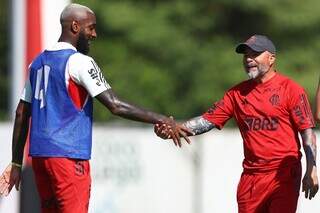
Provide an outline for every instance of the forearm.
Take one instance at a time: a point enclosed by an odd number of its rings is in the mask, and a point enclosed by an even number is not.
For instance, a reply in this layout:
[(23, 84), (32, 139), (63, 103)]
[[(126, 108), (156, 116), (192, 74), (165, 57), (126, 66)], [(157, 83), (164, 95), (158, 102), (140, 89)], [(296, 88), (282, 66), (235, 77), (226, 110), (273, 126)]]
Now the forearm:
[(316, 141), (316, 137), (312, 129), (310, 128), (305, 130), (304, 129), (301, 133), (300, 131), (303, 142), (303, 146), (306, 157), (306, 161), (307, 165), (306, 168), (306, 172), (310, 174), (314, 166), (315, 168), (316, 164), (316, 158), (317, 152)]
[[(198, 135), (209, 131), (215, 127), (212, 123), (208, 121), (201, 116), (190, 119), (182, 124), (182, 125), (193, 131), (192, 132), (196, 135)], [(191, 134), (188, 135), (191, 136)]]
[(121, 117), (132, 120), (139, 121), (147, 123), (151, 123), (153, 124), (169, 119), (169, 118), (163, 115), (155, 113), (137, 106), (124, 102), (120, 101), (117, 104), (116, 110), (112, 111), (112, 113)]
[(30, 119), (29, 111), (28, 107), (29, 108), (28, 104), (25, 104), (20, 102), (17, 109), (16, 114), (14, 125), (13, 135), (12, 140), (12, 162), (19, 164), (22, 164), (24, 151), (24, 147), (26, 142), (29, 126), (29, 117)]
[(118, 98), (111, 89), (110, 89), (96, 96), (97, 99), (104, 105), (115, 115), (128, 119), (138, 121), (155, 124), (165, 120), (170, 119), (169, 118), (163, 115), (155, 113), (150, 111), (134, 105), (123, 101)]

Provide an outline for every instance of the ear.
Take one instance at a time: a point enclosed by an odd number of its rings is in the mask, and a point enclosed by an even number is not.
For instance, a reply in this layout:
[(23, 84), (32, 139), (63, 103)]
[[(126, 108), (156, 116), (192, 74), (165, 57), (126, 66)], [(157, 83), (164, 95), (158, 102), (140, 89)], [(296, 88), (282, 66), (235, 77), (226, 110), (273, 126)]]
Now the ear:
[(78, 33), (80, 31), (80, 27), (78, 22), (76, 21), (72, 21), (71, 26), (71, 31), (74, 33)]
[(269, 64), (271, 65), (275, 63), (275, 59), (276, 59), (274, 54), (270, 54), (269, 59)]

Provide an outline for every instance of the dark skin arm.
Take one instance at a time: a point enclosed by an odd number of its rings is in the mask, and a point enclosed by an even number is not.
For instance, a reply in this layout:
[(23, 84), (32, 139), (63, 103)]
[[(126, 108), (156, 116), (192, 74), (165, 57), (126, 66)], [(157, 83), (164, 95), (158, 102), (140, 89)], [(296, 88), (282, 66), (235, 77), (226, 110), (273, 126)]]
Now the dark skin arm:
[(109, 109), (112, 114), (128, 119), (147, 123), (151, 123), (154, 124), (158, 122), (167, 120), (169, 118), (168, 117), (152, 112), (120, 100), (116, 95), (111, 89), (109, 89), (96, 96), (97, 99), (105, 106)]
[(96, 96), (97, 99), (105, 106), (109, 109), (112, 114), (128, 119), (142, 122), (154, 124), (159, 123), (165, 123), (172, 127), (170, 135), (176, 145), (181, 146), (180, 136), (184, 138), (189, 144), (191, 142), (187, 137), (189, 130), (180, 125), (177, 125), (173, 120), (173, 119), (150, 111), (120, 100), (113, 91), (109, 89)]
[(31, 104), (27, 102), (21, 100), (17, 107), (14, 125), (13, 137), (12, 146), (12, 162), (19, 164), (22, 164), (23, 158), (23, 154), (24, 148), (26, 141), (29, 128), (29, 121), (31, 114)]
[(12, 163), (7, 166), (7, 167), (0, 177), (0, 195), (4, 194), (7, 196), (10, 192), (13, 186), (15, 185), (16, 189), (19, 189), (21, 174), (21, 164), (22, 166), (24, 147), (26, 142), (29, 126), (29, 121), (31, 113), (31, 108), (30, 103), (21, 100), (18, 105), (16, 112), (15, 120), (14, 125), (12, 145)]

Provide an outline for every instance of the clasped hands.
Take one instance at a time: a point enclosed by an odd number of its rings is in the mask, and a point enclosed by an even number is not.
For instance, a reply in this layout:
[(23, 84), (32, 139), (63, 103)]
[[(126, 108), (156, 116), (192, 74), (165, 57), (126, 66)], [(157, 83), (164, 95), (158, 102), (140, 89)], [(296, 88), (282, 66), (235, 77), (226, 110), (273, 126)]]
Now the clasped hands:
[(191, 143), (190, 139), (187, 137), (194, 134), (191, 130), (181, 124), (180, 124), (175, 121), (174, 121), (173, 117), (170, 117), (170, 118), (157, 123), (157, 124), (154, 125), (154, 131), (156, 134), (158, 136), (163, 139), (172, 139), (175, 145), (181, 147), (182, 145), (181, 141), (181, 137), (189, 144)]

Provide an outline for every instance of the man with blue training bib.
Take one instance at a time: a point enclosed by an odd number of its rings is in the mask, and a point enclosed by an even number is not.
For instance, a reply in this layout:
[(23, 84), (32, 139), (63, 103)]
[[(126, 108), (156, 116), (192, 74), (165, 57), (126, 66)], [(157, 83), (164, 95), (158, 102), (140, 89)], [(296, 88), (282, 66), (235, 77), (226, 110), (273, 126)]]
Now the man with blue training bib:
[(32, 158), (32, 167), (34, 171), (38, 191), (40, 196), (42, 212), (87, 212), (89, 203), (91, 181), (89, 160), (91, 156), (92, 136), (92, 97), (96, 98), (114, 114), (129, 119), (149, 123), (165, 123), (172, 128), (171, 137), (176, 145), (181, 146), (180, 135), (190, 142), (186, 136), (190, 131), (174, 122), (173, 119), (138, 107), (123, 101), (117, 97), (104, 77), (95, 61), (87, 55), (89, 51), (90, 41), (97, 37), (95, 13), (87, 7), (77, 4), (70, 4), (61, 13), (60, 21), (62, 28), (62, 32), (58, 42), (52, 47), (44, 51), (34, 59), (29, 68), (29, 74), (16, 113), (13, 136), (12, 149), (12, 161), (0, 178), (0, 194), (8, 195), (14, 185), (19, 188), (21, 168), (23, 157), (23, 151), (29, 128), (29, 120), (31, 116), (30, 131), (30, 149), (29, 154)]

